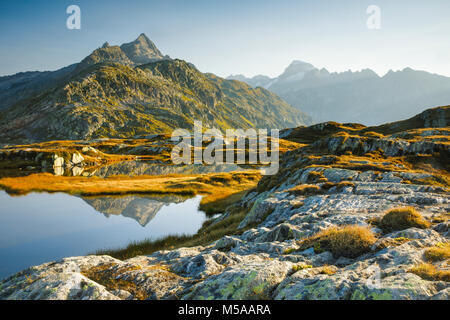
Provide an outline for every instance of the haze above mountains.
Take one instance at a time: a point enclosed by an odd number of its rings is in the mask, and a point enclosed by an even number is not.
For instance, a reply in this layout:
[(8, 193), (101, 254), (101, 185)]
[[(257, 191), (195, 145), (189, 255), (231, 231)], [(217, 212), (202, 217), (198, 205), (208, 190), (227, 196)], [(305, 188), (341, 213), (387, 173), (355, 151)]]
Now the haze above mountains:
[(61, 139), (89, 139), (105, 137), (118, 137), (126, 138), (150, 134), (171, 132), (175, 128), (192, 129), (194, 120), (202, 120), (205, 127), (215, 127), (223, 130), (229, 128), (279, 128), (292, 127), (310, 123), (311, 119), (269, 91), (262, 88), (253, 88), (242, 82), (226, 80), (211, 74), (200, 73), (191, 63), (164, 56), (150, 39), (142, 33), (135, 41), (118, 46), (110, 46), (107, 42), (80, 62), (53, 72), (26, 72), (0, 78), (0, 141), (7, 143)]
[(273, 78), (261, 75), (250, 78), (240, 75), (233, 75), (227, 78), (245, 82), (254, 87), (261, 87), (274, 92), (293, 106), (312, 116), (314, 122), (335, 121), (345, 123), (354, 122), (369, 125), (375, 125), (407, 118), (419, 113), (428, 107), (447, 105), (450, 100), (450, 78), (422, 71), (418, 71), (408, 68), (398, 72), (391, 71), (381, 77), (368, 68), (357, 72), (350, 71), (338, 73), (331, 73), (325, 69), (319, 69), (308, 63), (300, 61), (293, 61), (279, 77)]

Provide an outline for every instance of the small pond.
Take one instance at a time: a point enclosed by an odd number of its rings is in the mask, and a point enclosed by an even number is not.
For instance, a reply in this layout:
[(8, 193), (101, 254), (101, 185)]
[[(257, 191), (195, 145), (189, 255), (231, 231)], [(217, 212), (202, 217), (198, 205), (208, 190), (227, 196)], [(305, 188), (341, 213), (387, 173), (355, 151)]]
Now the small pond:
[(29, 266), (36, 265), (70, 256), (86, 255), (100, 249), (123, 247), (133, 241), (161, 238), (170, 235), (195, 234), (207, 218), (204, 213), (198, 210), (201, 197), (197, 197), (189, 199), (177, 196), (154, 197), (146, 196), (105, 197), (85, 198), (63, 194), (34, 193), (24, 196), (9, 196), (5, 191), (0, 191), (0, 280)]

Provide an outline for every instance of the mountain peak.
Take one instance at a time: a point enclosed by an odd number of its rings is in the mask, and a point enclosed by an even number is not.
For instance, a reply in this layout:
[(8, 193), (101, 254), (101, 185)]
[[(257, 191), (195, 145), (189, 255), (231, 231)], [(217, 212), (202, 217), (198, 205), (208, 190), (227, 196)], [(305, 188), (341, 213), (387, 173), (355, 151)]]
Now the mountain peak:
[(143, 40), (150, 41), (150, 40), (145, 33), (141, 33), (136, 40), (136, 41), (141, 40)]
[(123, 44), (120, 48), (121, 48), (131, 61), (137, 64), (144, 64), (152, 62), (159, 60), (164, 59), (163, 55), (152, 41), (142, 32), (135, 41), (128, 43)]
[(86, 66), (104, 62), (113, 62), (131, 66), (140, 65), (165, 59), (171, 59), (167, 56), (163, 56), (162, 54), (153, 42), (143, 33), (138, 36), (138, 38), (132, 42), (123, 44), (120, 47), (115, 45), (113, 46), (106, 42), (99, 48), (95, 50), (78, 65), (78, 71), (86, 67)]
[(291, 62), (291, 63), (280, 76), (279, 79), (290, 81), (302, 80), (306, 73), (313, 70), (317, 70), (312, 64), (298, 60), (295, 60)]
[(136, 39), (136, 40), (131, 43), (139, 44), (138, 43), (143, 45), (147, 47), (152, 47), (157, 49), (155, 50), (159, 50), (155, 47), (157, 46), (149, 39), (145, 33), (141, 33)]
[(106, 42), (102, 47), (95, 50), (88, 56), (81, 61), (77, 66), (77, 70), (82, 70), (89, 66), (100, 63), (118, 63), (131, 66), (134, 64), (121, 49), (117, 46), (111, 46)]
[(311, 64), (300, 60), (293, 60), (290, 65), (286, 68), (285, 73), (290, 71), (301, 72), (306, 72), (316, 68)]
[(311, 65), (311, 64), (301, 60), (293, 60), (290, 65)]

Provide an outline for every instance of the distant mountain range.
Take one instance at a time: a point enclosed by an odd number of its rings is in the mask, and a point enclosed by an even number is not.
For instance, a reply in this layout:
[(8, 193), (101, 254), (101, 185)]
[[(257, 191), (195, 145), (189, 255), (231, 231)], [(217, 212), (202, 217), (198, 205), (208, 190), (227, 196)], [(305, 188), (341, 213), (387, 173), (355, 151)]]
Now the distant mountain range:
[(448, 105), (450, 101), (450, 78), (422, 71), (418, 71), (408, 68), (398, 72), (390, 71), (383, 77), (378, 76), (374, 71), (367, 69), (357, 72), (350, 71), (339, 73), (331, 73), (325, 69), (319, 69), (308, 63), (300, 61), (293, 61), (279, 77), (273, 78), (261, 75), (250, 78), (240, 75), (234, 75), (227, 78), (245, 82), (254, 87), (261, 87), (269, 90), (278, 95), (290, 104), (312, 116), (315, 123), (329, 121), (362, 123), (366, 125), (376, 125), (410, 117), (432, 106)]
[(253, 88), (245, 83), (223, 79), (212, 74), (201, 73), (190, 63), (163, 55), (149, 38), (142, 33), (135, 41), (118, 46), (110, 46), (107, 42), (80, 62), (53, 72), (25, 72), (10, 76), (0, 77), (0, 142), (11, 143), (57, 139), (88, 139), (106, 137), (119, 137), (126, 138), (139, 135), (169, 132), (176, 128), (192, 129), (194, 120), (202, 120), (205, 127), (216, 127), (220, 129), (235, 128), (286, 128), (311, 123), (311, 118), (288, 104), (276, 95), (263, 88)]

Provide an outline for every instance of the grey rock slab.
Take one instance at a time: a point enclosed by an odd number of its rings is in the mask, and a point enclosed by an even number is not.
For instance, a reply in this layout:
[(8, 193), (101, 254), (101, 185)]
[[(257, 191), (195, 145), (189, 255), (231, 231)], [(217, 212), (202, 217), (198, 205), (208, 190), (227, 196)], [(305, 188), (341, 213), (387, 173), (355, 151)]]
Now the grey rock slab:
[(293, 264), (285, 261), (269, 260), (262, 262), (252, 262), (239, 264), (225, 270), (219, 274), (211, 277), (193, 287), (191, 292), (184, 296), (183, 299), (208, 300), (232, 300), (255, 299), (265, 299), (270, 298), (272, 290), (280, 283), (292, 268)]

